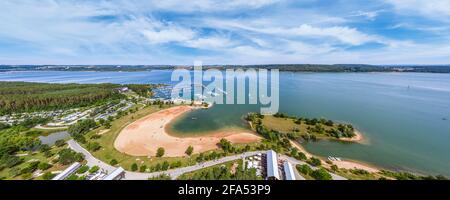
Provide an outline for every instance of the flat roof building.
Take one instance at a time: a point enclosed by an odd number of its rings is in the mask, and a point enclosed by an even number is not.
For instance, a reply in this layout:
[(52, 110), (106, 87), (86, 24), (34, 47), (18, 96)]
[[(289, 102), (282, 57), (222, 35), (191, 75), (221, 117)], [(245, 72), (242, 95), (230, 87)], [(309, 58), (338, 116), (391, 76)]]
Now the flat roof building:
[(294, 172), (292, 165), (292, 164), (287, 161), (285, 161), (283, 165), (284, 169), (285, 177), (286, 180), (296, 180)]
[(53, 180), (63, 180), (73, 173), (79, 168), (81, 167), (81, 164), (78, 162), (76, 162), (74, 163), (52, 179)]
[(119, 180), (123, 178), (124, 178), (125, 174), (125, 170), (121, 167), (120, 167), (116, 169), (112, 172), (112, 173), (106, 176), (103, 180)]
[(278, 167), (278, 161), (276, 152), (272, 150), (268, 150), (266, 154), (267, 168), (267, 179), (270, 180), (280, 180), (280, 177)]

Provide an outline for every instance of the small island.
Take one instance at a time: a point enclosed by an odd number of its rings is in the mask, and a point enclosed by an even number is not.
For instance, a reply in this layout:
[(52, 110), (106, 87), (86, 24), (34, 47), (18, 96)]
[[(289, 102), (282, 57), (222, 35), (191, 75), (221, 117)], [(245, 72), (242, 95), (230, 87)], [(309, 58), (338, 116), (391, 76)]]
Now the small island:
[(322, 139), (346, 141), (354, 142), (362, 140), (361, 134), (350, 124), (337, 123), (327, 119), (307, 118), (291, 116), (281, 113), (277, 113), (273, 115), (262, 115), (258, 113), (249, 113), (246, 117), (246, 119), (249, 123), (252, 129), (267, 138), (278, 137), (280, 134), (294, 141), (316, 141)]

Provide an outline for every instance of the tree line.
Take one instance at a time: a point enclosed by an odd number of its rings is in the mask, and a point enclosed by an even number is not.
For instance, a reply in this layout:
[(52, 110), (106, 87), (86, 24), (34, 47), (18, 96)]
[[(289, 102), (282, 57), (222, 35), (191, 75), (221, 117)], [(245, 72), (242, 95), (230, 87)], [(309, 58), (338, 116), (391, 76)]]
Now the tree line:
[(126, 96), (118, 92), (116, 89), (122, 87), (127, 87), (142, 96), (147, 97), (152, 94), (152, 89), (157, 86), (150, 84), (131, 84), (125, 85), (105, 83), (103, 84), (77, 84), (73, 83), (69, 84), (43, 83), (21, 82), (0, 82), (0, 115), (9, 114), (19, 112), (32, 112), (46, 110), (53, 110), (80, 107), (103, 103), (109, 100), (126, 98)]

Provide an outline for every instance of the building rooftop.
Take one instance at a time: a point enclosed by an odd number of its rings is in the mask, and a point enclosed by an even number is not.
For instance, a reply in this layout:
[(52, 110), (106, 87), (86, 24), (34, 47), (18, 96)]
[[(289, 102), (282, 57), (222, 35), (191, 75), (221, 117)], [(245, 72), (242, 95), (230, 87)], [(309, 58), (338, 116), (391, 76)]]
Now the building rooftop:
[(266, 152), (267, 160), (267, 177), (273, 177), (279, 180), (280, 180), (280, 177), (278, 169), (278, 161), (277, 156), (275, 151), (271, 150), (270, 150)]
[(286, 180), (296, 180), (294, 172), (292, 165), (292, 164), (287, 161), (285, 161), (283, 165), (286, 178)]
[(80, 166), (81, 168), (81, 164), (77, 162), (74, 163), (52, 179), (53, 180), (63, 180), (71, 174), (75, 172), (75, 170), (77, 170)]
[(106, 176), (103, 180), (113, 180), (117, 177), (122, 173), (124, 172), (124, 169), (122, 167), (118, 167), (120, 168), (115, 169), (112, 173)]

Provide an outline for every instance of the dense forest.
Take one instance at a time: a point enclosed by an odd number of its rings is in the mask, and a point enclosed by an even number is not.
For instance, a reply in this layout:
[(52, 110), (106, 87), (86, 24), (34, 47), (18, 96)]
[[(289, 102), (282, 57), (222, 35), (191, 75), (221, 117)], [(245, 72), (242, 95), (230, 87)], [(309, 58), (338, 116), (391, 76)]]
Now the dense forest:
[[(266, 65), (204, 65), (202, 69), (211, 69), (211, 68), (223, 70), (224, 69), (248, 68), (265, 69), (279, 69), (280, 71), (303, 72), (417, 72), (440, 73), (450, 73), (450, 65), (377, 65), (355, 64), (336, 64), (332, 65), (318, 64), (268, 64)], [(165, 65), (127, 65), (123, 66), (111, 65), (80, 65), (76, 66), (74, 65), (22, 65), (18, 66), (4, 65), (0, 65), (0, 71), (28, 71), (41, 70), (64, 71), (137, 71), (160, 70), (172, 70), (177, 68), (190, 69), (194, 67), (186, 65), (181, 66)]]
[[(0, 82), (0, 115), (2, 115), (17, 112), (29, 112), (45, 110), (50, 110), (71, 108), (91, 105), (104, 102), (109, 100), (125, 98), (125, 95), (119, 93), (115, 88), (122, 87), (124, 85), (114, 84), (60, 84), (40, 83), (18, 82)], [(151, 87), (147, 85), (132, 85), (132, 89), (138, 91), (137, 93), (141, 95), (149, 95), (150, 93), (145, 91), (150, 91)]]

